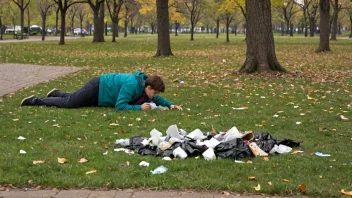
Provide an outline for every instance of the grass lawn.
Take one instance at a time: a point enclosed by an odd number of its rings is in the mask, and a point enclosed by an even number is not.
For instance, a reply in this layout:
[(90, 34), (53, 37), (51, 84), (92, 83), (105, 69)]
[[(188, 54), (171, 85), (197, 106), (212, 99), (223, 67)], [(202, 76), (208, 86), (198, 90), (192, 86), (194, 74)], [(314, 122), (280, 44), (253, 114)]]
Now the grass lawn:
[[(177, 189), (222, 190), (241, 192), (289, 195), (298, 195), (299, 186), (304, 183), (307, 187), (304, 195), (324, 197), (341, 196), (341, 189), (352, 191), (352, 46), (352, 39), (342, 38), (329, 44), (333, 52), (318, 54), (313, 52), (318, 46), (319, 38), (289, 37), (275, 37), (276, 52), (280, 63), (287, 69), (299, 75), (295, 77), (287, 76), (276, 77), (263, 75), (235, 75), (230, 73), (240, 68), (245, 59), (246, 45), (243, 36), (230, 36), (230, 43), (225, 43), (225, 34), (216, 39), (214, 34), (195, 35), (195, 41), (189, 42), (190, 35), (181, 34), (177, 37), (171, 35), (173, 57), (161, 58), (152, 58), (156, 51), (157, 42), (156, 35), (131, 35), (126, 38), (117, 38), (117, 43), (111, 43), (111, 37), (106, 37), (107, 42), (99, 44), (91, 44), (92, 38), (80, 38), (76, 40), (66, 40), (66, 46), (58, 46), (58, 41), (0, 44), (0, 62), (61, 66), (88, 66), (86, 70), (18, 91), (2, 97), (0, 104), (0, 185), (12, 184), (17, 187), (68, 188), (130, 188), (141, 187), (153, 189)], [(252, 163), (237, 164), (231, 159), (222, 159), (213, 161), (191, 158), (183, 160), (164, 161), (159, 157), (132, 155), (114, 151), (116, 139), (138, 136), (149, 136), (149, 132), (154, 128), (164, 133), (172, 123), (189, 132), (199, 127), (203, 132), (210, 131), (212, 125), (219, 131), (226, 131), (235, 125), (241, 131), (267, 132), (279, 139), (288, 138), (302, 142), (301, 147), (293, 149), (305, 151), (299, 154), (287, 154), (270, 157), (268, 161), (259, 158), (241, 159)], [(112, 108), (94, 108), (64, 109), (44, 107), (18, 107), (21, 100), (27, 95), (45, 96), (48, 91), (55, 87), (65, 91), (75, 91), (92, 78), (102, 73), (115, 72), (124, 72), (131, 73), (139, 69), (149, 74), (159, 74), (165, 79), (166, 91), (162, 96), (182, 106), (184, 111), (115, 112)], [(165, 174), (153, 175), (149, 172), (161, 165), (167, 166), (168, 170)], [(332, 155), (325, 158), (314, 155), (316, 151)], [(141, 167), (137, 164), (143, 160), (150, 163), (150, 167)], [(57, 157), (68, 159), (65, 164), (58, 164)], [(245, 111), (233, 110), (233, 107), (249, 107)], [(77, 163), (82, 158), (89, 159), (86, 164)], [(43, 164), (33, 164), (33, 160), (44, 160)], [(346, 122), (341, 120), (340, 114), (350, 119)], [(259, 183), (262, 187), (258, 192), (254, 189)], [(18, 154), (21, 149), (27, 151), (25, 155)], [(85, 174), (92, 170), (97, 170), (96, 174)], [(19, 135), (27, 139), (23, 141), (18, 140)], [(249, 180), (248, 176), (253, 176), (257, 180)], [(116, 122), (121, 126), (109, 126)], [(184, 80), (185, 84), (180, 84), (179, 80)], [(126, 166), (126, 161), (130, 162), (130, 166)], [(107, 156), (102, 154), (108, 150)]]

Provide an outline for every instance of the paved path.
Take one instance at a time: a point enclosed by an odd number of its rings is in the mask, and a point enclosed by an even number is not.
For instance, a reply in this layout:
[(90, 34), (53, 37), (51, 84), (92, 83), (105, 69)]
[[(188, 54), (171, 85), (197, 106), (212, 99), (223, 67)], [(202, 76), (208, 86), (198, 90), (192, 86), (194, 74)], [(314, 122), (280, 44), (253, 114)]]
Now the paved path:
[(110, 190), (106, 191), (98, 190), (26, 190), (20, 190), (0, 191), (0, 197), (3, 198), (25, 198), (23, 197), (38, 198), (48, 197), (53, 198), (168, 198), (172, 197), (181, 198), (233, 198), (237, 197), (254, 198), (263, 198), (265, 197), (280, 198), (277, 196), (247, 195), (242, 195), (234, 193), (222, 192), (206, 192), (184, 191), (156, 191), (140, 190), (127, 189), (123, 190)]
[[(25, 42), (29, 42), (42, 41), (41, 38), (41, 36), (29, 36), (29, 38), (27, 39), (20, 40), (16, 39), (12, 39), (0, 40), (0, 44), (3, 43), (10, 43)], [(60, 37), (58, 36), (46, 36), (45, 39), (45, 41), (50, 41), (55, 40), (59, 41), (60, 39)], [(76, 36), (69, 36), (64, 38), (66, 39), (64, 40), (67, 40), (83, 38), (84, 37)]]
[(76, 67), (54, 66), (40, 66), (36, 65), (14, 64), (0, 64), (0, 97), (7, 94), (18, 90), (22, 88), (30, 86), (65, 75), (75, 72), (84, 68), (82, 67)]

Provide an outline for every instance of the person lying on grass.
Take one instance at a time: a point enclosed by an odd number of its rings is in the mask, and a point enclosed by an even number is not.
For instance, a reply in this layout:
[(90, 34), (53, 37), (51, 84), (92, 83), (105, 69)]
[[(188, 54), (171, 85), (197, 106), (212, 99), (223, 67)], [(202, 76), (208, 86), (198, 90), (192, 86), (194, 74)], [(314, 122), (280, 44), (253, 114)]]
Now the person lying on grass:
[(165, 91), (165, 86), (161, 77), (154, 75), (149, 77), (145, 74), (137, 70), (134, 74), (118, 73), (103, 74), (87, 82), (84, 86), (77, 91), (73, 93), (60, 92), (59, 90), (54, 89), (49, 92), (45, 98), (38, 98), (33, 95), (25, 98), (21, 101), (20, 106), (55, 106), (61, 108), (74, 108), (92, 106), (114, 107), (117, 110), (151, 110), (151, 102), (154, 102), (156, 105), (165, 106), (172, 109), (182, 110), (182, 107), (176, 105), (158, 95), (160, 93)]

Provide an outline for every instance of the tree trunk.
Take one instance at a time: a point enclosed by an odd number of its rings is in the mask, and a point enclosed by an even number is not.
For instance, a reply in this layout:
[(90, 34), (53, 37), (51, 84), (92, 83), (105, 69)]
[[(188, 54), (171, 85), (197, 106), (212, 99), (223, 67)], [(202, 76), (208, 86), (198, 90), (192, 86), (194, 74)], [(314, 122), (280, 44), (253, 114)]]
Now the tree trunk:
[(216, 29), (216, 38), (220, 37), (219, 36), (220, 20), (218, 18), (216, 21), (216, 26), (217, 24)]
[(281, 36), (284, 36), (285, 31), (284, 30), (284, 24), (285, 23), (281, 22)]
[(156, 0), (157, 8), (157, 20), (158, 38), (158, 42), (157, 51), (154, 57), (165, 56), (172, 56), (170, 41), (169, 26), (169, 21), (168, 4), (168, 0)]
[[(24, 8), (19, 9), (21, 10), (21, 23), (20, 21), (21, 25), (21, 38), (23, 41), (24, 27)], [(23, 5), (23, 0), (22, 2), (22, 7)]]
[(242, 73), (253, 73), (257, 71), (260, 73), (264, 73), (272, 71), (287, 72), (280, 64), (277, 59), (276, 56), (274, 43), (274, 39), (272, 31), (271, 12), (271, 4), (270, 0), (246, 0), (247, 6), (246, 5), (247, 10), (247, 37), (246, 41), (247, 45), (246, 59), (242, 67), (238, 71)]
[(178, 30), (177, 32), (178, 28), (178, 24), (176, 20), (175, 22), (175, 36), (178, 36)]
[(43, 15), (42, 18), (42, 41), (46, 40), (45, 39), (45, 35), (46, 23), (46, 15)]
[(293, 28), (294, 28), (292, 23), (290, 23), (290, 36), (293, 36)]
[(330, 4), (329, 0), (320, 0), (319, 6), (320, 8), (320, 41), (318, 49), (316, 51), (317, 53), (326, 51), (330, 51), (329, 42), (329, 22), (330, 14), (329, 16), (330, 8)]
[(334, 0), (333, 18), (332, 21), (331, 37), (331, 40), (338, 40), (336, 39), (337, 27), (338, 11), (338, 0)]
[(237, 35), (237, 24), (234, 25), (234, 31), (236, 37)]
[(55, 25), (55, 29), (56, 27), (55, 31), (55, 35), (59, 34), (58, 33), (58, 21), (59, 19), (58, 14), (60, 10), (59, 7), (58, 7), (56, 11)]
[(128, 22), (126, 19), (124, 22), (124, 37), (127, 37), (127, 34)]
[(104, 37), (104, 0), (100, 5), (99, 9), (94, 9), (94, 27), (93, 42), (105, 42)]
[(118, 25), (116, 21), (113, 21), (112, 24), (112, 42), (116, 42), (116, 38), (115, 40)]
[(65, 27), (66, 23), (65, 25), (66, 15), (66, 10), (62, 10), (61, 13), (61, 27), (60, 36), (60, 40), (59, 45), (64, 45), (65, 43), (64, 36), (65, 38)]
[(194, 26), (195, 25), (191, 24), (191, 37), (190, 41), (194, 41), (194, 34), (193, 36), (194, 32)]
[(27, 21), (27, 28), (28, 26), (27, 31), (27, 39), (30, 34), (30, 11), (28, 6), (27, 8), (27, 18), (28, 16)]
[(105, 28), (104, 26), (105, 36), (107, 36), (107, 32), (108, 34), (107, 29), (107, 22), (105, 22)]
[(0, 40), (3, 40), (3, 33), (2, 22), (1, 15), (0, 17)]
[(314, 19), (315, 18), (310, 17), (309, 20), (310, 25), (309, 23), (310, 30), (310, 37), (314, 37), (315, 26)]
[(350, 27), (350, 33), (349, 38), (352, 38), (352, 16), (348, 17), (350, 18), (350, 25), (351, 29)]
[(289, 28), (290, 23), (287, 19), (286, 24), (286, 35), (290, 35), (289, 34), (290, 26)]
[(306, 22), (305, 24), (305, 28), (304, 33), (306, 38), (308, 35), (308, 26)]
[(230, 42), (229, 37), (229, 27), (230, 23), (229, 25), (230, 21), (228, 17), (227, 19), (226, 24), (226, 42)]

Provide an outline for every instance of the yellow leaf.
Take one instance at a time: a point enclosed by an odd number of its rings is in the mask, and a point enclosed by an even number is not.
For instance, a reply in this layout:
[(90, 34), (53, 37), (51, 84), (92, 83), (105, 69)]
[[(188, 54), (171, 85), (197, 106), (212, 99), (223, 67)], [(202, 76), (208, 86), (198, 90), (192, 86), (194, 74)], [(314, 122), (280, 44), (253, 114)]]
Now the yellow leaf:
[(33, 164), (41, 164), (45, 162), (42, 160), (33, 160)]
[(257, 179), (253, 176), (248, 176), (248, 179), (251, 180), (255, 180)]
[(229, 192), (225, 191), (223, 191), (222, 194), (226, 195), (224, 196), (229, 196), (231, 194)]
[(273, 185), (271, 181), (268, 182), (268, 183), (271, 187)]
[(289, 182), (289, 180), (287, 179), (283, 179), (284, 182)]
[(269, 161), (269, 159), (270, 158), (266, 157), (261, 158), (265, 161)]
[(212, 124), (212, 133), (217, 134), (217, 132), (213, 126)]
[(257, 191), (260, 191), (261, 187), (259, 183), (258, 186), (257, 186), (253, 188)]
[(18, 121), (20, 119), (15, 118), (17, 119), (13, 119), (13, 121)]
[(306, 188), (306, 185), (305, 184), (301, 184), (299, 188), (298, 192), (304, 192)]
[(86, 172), (86, 174), (92, 174), (97, 172), (97, 170), (94, 170)]
[(249, 160), (248, 159), (247, 164), (252, 164), (253, 162)]
[(62, 164), (66, 162), (66, 159), (64, 158), (59, 158), (58, 156), (57, 161), (58, 159), (58, 163)]
[(82, 158), (77, 162), (81, 163), (85, 163), (89, 161), (88, 160), (84, 158)]
[(120, 126), (120, 124), (116, 123), (111, 123), (110, 126)]
[(126, 161), (126, 165), (129, 166), (130, 166), (130, 162), (128, 161)]
[(342, 189), (341, 192), (342, 194), (352, 196), (352, 191), (347, 191), (344, 189)]

